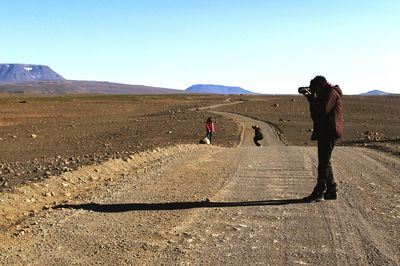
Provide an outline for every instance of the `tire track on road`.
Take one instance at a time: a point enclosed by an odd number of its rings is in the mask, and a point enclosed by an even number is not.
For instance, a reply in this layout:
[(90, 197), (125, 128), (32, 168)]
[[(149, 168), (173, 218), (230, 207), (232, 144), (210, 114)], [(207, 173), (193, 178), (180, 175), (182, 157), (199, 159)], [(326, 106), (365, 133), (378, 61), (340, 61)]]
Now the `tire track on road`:
[[(241, 145), (237, 148), (225, 148), (213, 146), (190, 146), (170, 154), (168, 149), (149, 154), (149, 162), (137, 171), (127, 170), (128, 175), (122, 175), (118, 168), (98, 174), (115, 178), (119, 176), (120, 182), (109, 185), (90, 199), (83, 199), (76, 208), (51, 210), (29, 220), (32, 231), (15, 238), (16, 245), (1, 251), (0, 264), (20, 263), (37, 265), (46, 264), (86, 264), (189, 265), (217, 265), (221, 264), (238, 265), (398, 265), (400, 249), (398, 233), (400, 213), (400, 198), (398, 194), (399, 159), (353, 147), (337, 147), (334, 152), (333, 163), (336, 178), (340, 185), (339, 200), (308, 204), (302, 203), (299, 199), (311, 191), (315, 183), (317, 160), (315, 147), (284, 146), (277, 134), (267, 123), (262, 124), (267, 145), (257, 148), (252, 141), (251, 125), (260, 121), (235, 114), (220, 113), (238, 122), (244, 129)], [(97, 205), (90, 205), (91, 200), (96, 200)], [(203, 201), (208, 196), (212, 201)]]

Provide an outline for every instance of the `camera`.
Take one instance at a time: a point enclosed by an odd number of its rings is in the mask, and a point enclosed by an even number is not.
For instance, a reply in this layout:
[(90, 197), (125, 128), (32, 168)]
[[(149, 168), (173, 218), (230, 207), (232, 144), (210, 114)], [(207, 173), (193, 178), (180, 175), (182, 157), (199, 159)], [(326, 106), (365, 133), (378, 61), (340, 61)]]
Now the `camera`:
[(311, 94), (311, 91), (309, 87), (299, 87), (298, 89), (298, 93), (305, 95), (306, 94)]

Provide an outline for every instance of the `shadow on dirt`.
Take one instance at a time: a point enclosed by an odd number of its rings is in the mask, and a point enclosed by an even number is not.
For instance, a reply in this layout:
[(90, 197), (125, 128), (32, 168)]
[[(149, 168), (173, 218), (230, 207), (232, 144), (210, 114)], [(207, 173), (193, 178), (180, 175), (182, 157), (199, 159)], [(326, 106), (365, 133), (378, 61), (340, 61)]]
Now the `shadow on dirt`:
[(394, 139), (376, 140), (358, 140), (346, 141), (342, 142), (342, 145), (347, 146), (359, 146), (372, 149), (377, 150), (397, 156), (400, 156), (400, 138), (392, 138)]
[(54, 209), (60, 209), (64, 208), (73, 209), (81, 209), (93, 211), (98, 212), (117, 212), (138, 211), (161, 210), (179, 210), (183, 209), (204, 208), (212, 208), (235, 207), (258, 206), (265, 206), (288, 205), (292, 204), (307, 203), (301, 199), (284, 199), (282, 200), (269, 200), (259, 201), (237, 202), (213, 202), (209, 201), (193, 202), (181, 202), (159, 203), (138, 203), (116, 204), (100, 204), (94, 203), (71, 205), (73, 204), (65, 204), (59, 205), (54, 207)]

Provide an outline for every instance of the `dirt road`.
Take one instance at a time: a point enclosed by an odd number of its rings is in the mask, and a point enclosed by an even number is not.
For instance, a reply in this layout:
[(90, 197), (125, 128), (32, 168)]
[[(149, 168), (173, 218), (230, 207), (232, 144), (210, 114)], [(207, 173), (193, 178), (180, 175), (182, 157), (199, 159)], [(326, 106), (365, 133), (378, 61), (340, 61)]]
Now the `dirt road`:
[[(92, 169), (100, 178), (111, 180), (88, 197), (75, 198), (55, 208), (37, 213), (17, 227), (3, 232), (4, 237), (0, 249), (0, 264), (59, 265), (212, 265), (400, 265), (400, 158), (363, 148), (336, 147), (333, 156), (333, 166), (340, 191), (338, 200), (315, 203), (302, 203), (299, 199), (311, 192), (314, 185), (317, 164), (315, 147), (282, 146), (275, 132), (267, 125), (243, 116), (229, 115), (244, 126), (241, 144), (236, 148), (225, 148), (214, 146), (188, 145), (157, 150), (133, 158), (126, 162), (110, 161), (107, 167)], [(61, 188), (65, 190), (91, 185), (85, 178), (87, 169), (81, 169), (60, 178), (70, 186), (62, 184)], [(267, 136), (263, 147), (253, 146), (251, 124), (259, 124)], [(8, 236), (13, 229), (13, 236)]]

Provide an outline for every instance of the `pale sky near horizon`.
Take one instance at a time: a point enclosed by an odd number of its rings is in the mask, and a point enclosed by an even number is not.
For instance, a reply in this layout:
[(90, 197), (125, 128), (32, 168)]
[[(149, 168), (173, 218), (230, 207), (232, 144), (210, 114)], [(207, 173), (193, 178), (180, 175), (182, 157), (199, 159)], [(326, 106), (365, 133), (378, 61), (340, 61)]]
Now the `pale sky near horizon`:
[(94, 0), (1, 0), (0, 16), (2, 20), (0, 27), (1, 48), (0, 53), (0, 63), (46, 64), (65, 78), (75, 80), (95, 80), (183, 89), (198, 83), (238, 86), (255, 92), (273, 94), (296, 94), (298, 86), (307, 85), (315, 75), (324, 75), (331, 83), (340, 85), (345, 94), (356, 94), (377, 89), (389, 92), (400, 93), (400, 0), (339, 0), (335, 1), (299, 0), (273, 1), (263, 0)]

